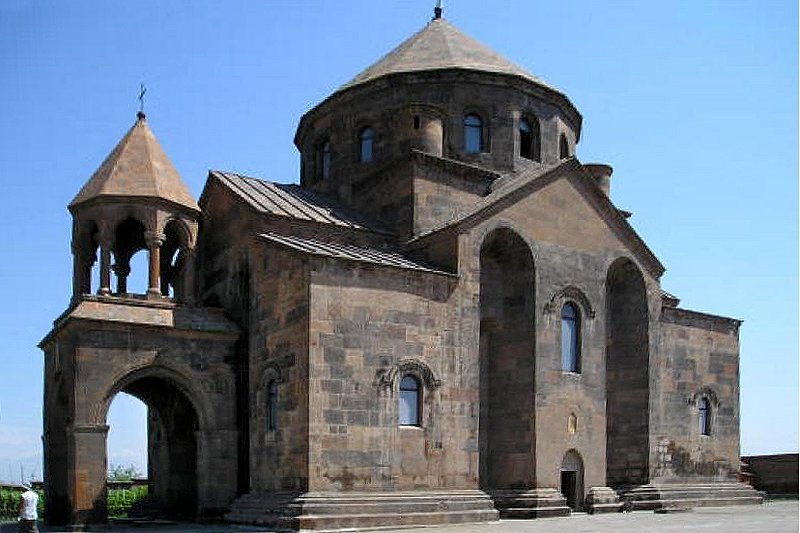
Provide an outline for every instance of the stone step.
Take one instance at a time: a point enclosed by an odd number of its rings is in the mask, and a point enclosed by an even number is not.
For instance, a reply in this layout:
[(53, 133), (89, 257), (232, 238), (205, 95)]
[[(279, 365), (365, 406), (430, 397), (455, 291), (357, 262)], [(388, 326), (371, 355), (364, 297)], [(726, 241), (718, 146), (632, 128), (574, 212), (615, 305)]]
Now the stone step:
[(701, 507), (758, 504), (763, 503), (763, 495), (744, 483), (726, 482), (720, 483), (655, 484), (637, 487), (624, 493), (623, 499), (630, 501), (627, 507), (636, 510), (652, 510), (676, 507)]
[(470, 511), (394, 514), (396, 513), (375, 514), (340, 515), (334, 516), (306, 515), (297, 518), (300, 530), (313, 530), (321, 532), (355, 528), (383, 529), (429, 525), (442, 525), (497, 521), (497, 511), (482, 511)]
[(466, 491), (366, 493), (249, 494), (238, 498), (225, 517), (227, 521), (263, 525), (276, 528), (326, 530), (349, 528), (398, 527), (498, 520), (498, 514), (488, 496), (480, 491)]

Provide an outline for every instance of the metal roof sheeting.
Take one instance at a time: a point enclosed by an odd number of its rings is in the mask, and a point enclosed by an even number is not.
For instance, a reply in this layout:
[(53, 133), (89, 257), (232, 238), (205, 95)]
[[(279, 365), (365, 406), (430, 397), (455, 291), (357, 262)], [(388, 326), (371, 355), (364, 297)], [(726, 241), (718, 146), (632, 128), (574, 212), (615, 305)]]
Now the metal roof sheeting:
[(240, 175), (235, 173), (212, 170), (210, 173), (250, 205), (260, 212), (277, 216), (328, 224), (355, 229), (375, 231), (386, 233), (386, 230), (381, 228), (350, 211), (328, 198), (293, 184), (280, 184)]
[(323, 242), (317, 240), (301, 238), (273, 233), (267, 233), (258, 235), (262, 238), (298, 251), (309, 254), (396, 268), (453, 276), (455, 274), (438, 269), (406, 256), (397, 251), (381, 250), (337, 243)]

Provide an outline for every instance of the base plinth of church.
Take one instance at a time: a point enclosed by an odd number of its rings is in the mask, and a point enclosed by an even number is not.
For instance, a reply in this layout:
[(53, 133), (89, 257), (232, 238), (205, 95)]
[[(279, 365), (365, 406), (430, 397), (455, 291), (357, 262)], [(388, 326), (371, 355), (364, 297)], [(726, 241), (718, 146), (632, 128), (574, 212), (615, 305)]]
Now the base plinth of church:
[(522, 519), (561, 516), (568, 516), (572, 510), (568, 506), (565, 498), (558, 490), (551, 488), (539, 488), (523, 490), (497, 490), (490, 492), (501, 519)]
[(763, 503), (763, 494), (743, 483), (737, 482), (679, 483), (658, 483), (643, 485), (624, 492), (623, 497), (627, 503), (627, 507), (632, 510), (655, 510), (679, 508), (708, 507), (736, 505), (759, 504)]
[(412, 526), (453, 524), (496, 521), (499, 513), (492, 505), (492, 500), (484, 492), (477, 490), (373, 492), (251, 493), (238, 498), (225, 518), (232, 522), (256, 524), (284, 529), (326, 531), (360, 528), (374, 529)]

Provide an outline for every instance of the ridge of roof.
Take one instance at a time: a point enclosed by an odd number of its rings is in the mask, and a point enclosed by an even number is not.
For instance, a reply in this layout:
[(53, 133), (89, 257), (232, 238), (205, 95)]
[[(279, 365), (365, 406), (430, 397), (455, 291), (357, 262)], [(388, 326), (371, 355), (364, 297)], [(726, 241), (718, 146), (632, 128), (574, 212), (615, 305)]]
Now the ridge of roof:
[(258, 212), (275, 216), (327, 224), (353, 229), (370, 231), (375, 233), (392, 234), (389, 230), (340, 204), (333, 199), (295, 184), (282, 184), (243, 175), (237, 173), (218, 170), (209, 170), (209, 177), (214, 177), (235, 194)]
[(430, 273), (452, 277), (457, 277), (455, 273), (444, 271), (407, 256), (398, 250), (383, 250), (339, 243), (325, 242), (315, 239), (303, 238), (269, 232), (260, 234), (258, 237), (302, 253), (319, 256), (408, 270)]
[(162, 199), (195, 211), (200, 210), (189, 190), (146, 122), (144, 114), (140, 113), (135, 124), (130, 128), (80, 190), (68, 206), (71, 210), (79, 205), (101, 197), (138, 197)]
[(425, 26), (339, 88), (336, 92), (396, 73), (449, 69), (459, 69), (490, 72), (517, 76), (551, 90), (561, 93), (560, 91), (504, 57), (487, 46), (464, 33), (443, 18), (436, 18), (428, 22)]

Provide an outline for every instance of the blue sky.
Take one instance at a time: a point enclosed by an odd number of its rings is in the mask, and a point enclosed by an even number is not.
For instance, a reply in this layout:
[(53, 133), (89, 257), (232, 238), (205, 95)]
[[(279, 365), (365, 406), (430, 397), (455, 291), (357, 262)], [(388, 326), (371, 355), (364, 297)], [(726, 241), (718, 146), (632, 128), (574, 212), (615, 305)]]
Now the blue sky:
[[(39, 473), (43, 357), (36, 345), (68, 303), (71, 289), (70, 218), (65, 206), (134, 121), (140, 81), (147, 85), (146, 110), (150, 125), (195, 196), (200, 196), (208, 168), (232, 170), (280, 182), (297, 182), (299, 157), (291, 141), (300, 115), (425, 24), (432, 14), (433, 0), (361, 1), (336, 0), (75, 2), (4, 0), (0, 5), (0, 161), (3, 208), (0, 212), (0, 269), (5, 303), (0, 313), (0, 479)], [(668, 269), (662, 284), (689, 308), (743, 319), (741, 342), (742, 453), (751, 454), (798, 451), (798, 16), (796, 0), (669, 1), (665, 2), (574, 0), (570, 2), (449, 0), (444, 15), (459, 28), (565, 92), (584, 116), (584, 130), (576, 155), (583, 161), (613, 164), (612, 198), (619, 207), (635, 212), (631, 222)], [(119, 398), (111, 408), (110, 461), (144, 466), (144, 415), (140, 404)]]

